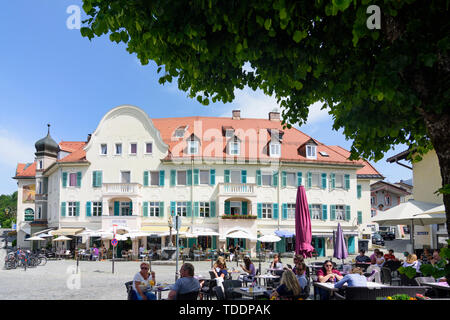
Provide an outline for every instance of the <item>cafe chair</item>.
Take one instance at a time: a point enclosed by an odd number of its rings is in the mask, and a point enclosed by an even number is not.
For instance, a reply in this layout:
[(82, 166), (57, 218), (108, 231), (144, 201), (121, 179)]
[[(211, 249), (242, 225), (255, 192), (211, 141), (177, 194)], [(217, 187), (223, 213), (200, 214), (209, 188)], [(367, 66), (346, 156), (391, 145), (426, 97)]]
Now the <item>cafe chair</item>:
[(130, 300), (137, 300), (136, 292), (134, 290), (132, 284), (134, 283), (131, 281), (129, 281), (125, 283), (126, 288), (127, 292), (127, 299)]
[(183, 294), (178, 294), (176, 300), (181, 300), (196, 301), (198, 297), (199, 293), (199, 291), (195, 291), (191, 292)]
[(234, 300), (242, 298), (242, 294), (237, 293), (232, 290), (235, 288), (240, 288), (242, 284), (240, 280), (226, 280), (223, 282), (223, 286), (225, 291), (224, 295), (225, 295), (226, 300)]
[(217, 286), (213, 288), (213, 290), (216, 296), (217, 300), (225, 300), (225, 296), (221, 286)]

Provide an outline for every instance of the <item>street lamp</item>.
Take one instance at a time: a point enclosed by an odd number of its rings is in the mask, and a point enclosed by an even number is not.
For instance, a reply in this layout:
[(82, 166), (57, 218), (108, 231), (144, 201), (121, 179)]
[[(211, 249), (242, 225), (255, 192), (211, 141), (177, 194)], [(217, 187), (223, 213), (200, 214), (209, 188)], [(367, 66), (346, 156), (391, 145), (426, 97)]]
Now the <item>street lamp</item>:
[(173, 247), (172, 238), (172, 233), (173, 223), (172, 216), (169, 216), (168, 223), (168, 225), (170, 229), (169, 241), (169, 245), (167, 246), (172, 247)]

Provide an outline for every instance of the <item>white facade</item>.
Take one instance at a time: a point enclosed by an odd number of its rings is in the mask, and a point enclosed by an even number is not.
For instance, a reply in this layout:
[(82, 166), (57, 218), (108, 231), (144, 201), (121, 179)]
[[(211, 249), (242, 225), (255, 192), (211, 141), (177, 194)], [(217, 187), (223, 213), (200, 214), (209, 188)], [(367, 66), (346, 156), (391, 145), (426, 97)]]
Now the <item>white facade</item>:
[[(47, 219), (49, 228), (87, 228), (93, 230), (108, 230), (115, 224), (130, 231), (149, 231), (166, 228), (169, 232), (168, 220), (175, 201), (175, 209), (186, 213), (182, 225), (192, 231), (200, 227), (217, 231), (220, 235), (213, 238), (213, 249), (226, 246), (225, 240), (229, 234), (236, 230), (242, 230), (252, 237), (244, 245), (255, 254), (256, 238), (258, 234), (265, 234), (280, 230), (295, 232), (295, 221), (292, 214), (292, 207), (296, 202), (298, 172), (302, 172), (302, 183), (306, 188), (308, 204), (320, 206), (312, 220), (312, 231), (316, 246), (322, 246), (321, 255), (332, 255), (332, 235), (339, 221), (350, 241), (350, 251), (357, 253), (358, 239), (362, 233), (371, 234), (367, 225), (370, 221), (370, 180), (358, 179), (356, 172), (362, 166), (345, 164), (285, 163), (276, 159), (272, 163), (230, 164), (220, 161), (189, 161), (182, 163), (167, 160), (168, 146), (162, 139), (161, 135), (145, 112), (138, 108), (130, 106), (120, 106), (106, 114), (84, 148), (86, 155), (84, 161), (60, 161), (47, 165), (43, 176), (48, 177), (48, 198)], [(257, 219), (224, 219), (227, 202), (242, 206), (231, 209), (244, 211), (246, 201), (247, 215), (254, 215)], [(192, 170), (191, 185), (173, 185), (173, 170), (182, 171)], [(343, 187), (331, 189), (332, 174), (342, 180)], [(276, 179), (276, 186), (258, 185), (257, 176), (262, 175), (261, 182)], [(313, 181), (318, 175), (319, 186), (309, 188), (307, 179), (310, 172)], [(18, 223), (24, 217), (20, 211), (25, 208), (22, 204), (18, 209)], [(101, 216), (94, 216), (94, 205), (97, 210), (101, 202)], [(210, 217), (201, 217), (199, 212), (203, 212), (209, 208)], [(24, 182), (19, 179), (19, 203), (21, 203), (21, 189)], [(121, 144), (121, 154), (116, 154), (116, 144)], [(348, 177), (349, 189), (345, 189), (344, 176)], [(230, 182), (225, 182), (225, 175), (229, 169)], [(146, 148), (148, 143), (152, 143), (151, 154)], [(136, 252), (138, 244), (135, 240), (132, 248)], [(126, 208), (131, 208), (132, 215), (122, 215), (128, 212)], [(176, 175), (182, 180), (185, 173), (181, 172)], [(215, 181), (210, 182), (213, 169)], [(107, 148), (106, 155), (102, 154), (105, 144)], [(154, 212), (159, 212), (159, 216), (150, 216)], [(243, 169), (246, 181), (242, 183)], [(358, 185), (362, 186), (359, 197)], [(187, 171), (186, 180), (190, 179)]]

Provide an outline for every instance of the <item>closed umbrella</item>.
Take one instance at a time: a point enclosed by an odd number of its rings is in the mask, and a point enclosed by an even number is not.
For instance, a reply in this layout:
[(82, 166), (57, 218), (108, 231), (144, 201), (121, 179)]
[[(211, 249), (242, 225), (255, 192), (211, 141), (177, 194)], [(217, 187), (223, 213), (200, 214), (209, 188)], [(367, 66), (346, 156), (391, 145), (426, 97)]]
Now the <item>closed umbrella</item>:
[(296, 204), (295, 211), (295, 224), (296, 244), (295, 248), (296, 254), (301, 254), (305, 257), (311, 257), (314, 250), (311, 244), (312, 240), (311, 222), (308, 203), (307, 202), (306, 194), (304, 186), (299, 186), (297, 192)]
[(347, 258), (348, 254), (347, 248), (345, 242), (343, 231), (341, 226), (338, 222), (338, 226), (335, 239), (334, 248), (334, 252), (333, 257), (337, 258), (338, 259), (342, 259), (342, 263), (344, 263), (344, 259)]

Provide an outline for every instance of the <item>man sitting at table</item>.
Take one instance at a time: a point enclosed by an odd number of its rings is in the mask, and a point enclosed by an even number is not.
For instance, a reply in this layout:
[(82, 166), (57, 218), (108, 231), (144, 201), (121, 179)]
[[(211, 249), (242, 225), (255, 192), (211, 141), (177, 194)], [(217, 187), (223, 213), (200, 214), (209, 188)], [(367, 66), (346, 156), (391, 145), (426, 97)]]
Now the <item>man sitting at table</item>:
[(362, 249), (359, 251), (360, 255), (355, 258), (355, 261), (358, 263), (370, 263), (371, 261), (371, 259), (367, 256), (365, 254), (365, 250)]
[(200, 284), (198, 280), (194, 276), (194, 266), (190, 263), (185, 263), (180, 267), (180, 272), (181, 278), (178, 279), (171, 289), (168, 295), (168, 300), (176, 300), (179, 294), (185, 294), (193, 292), (199, 292), (200, 288)]
[(384, 255), (384, 258), (386, 262), (391, 260), (396, 261), (400, 261), (395, 257), (394, 252), (394, 250), (392, 249), (390, 249), (387, 254)]
[(361, 269), (362, 268), (356, 267), (352, 269), (351, 273), (346, 275), (339, 281), (333, 286), (337, 288), (341, 289), (346, 282), (349, 287), (363, 287), (367, 286), (367, 279), (363, 274), (363, 273)]

